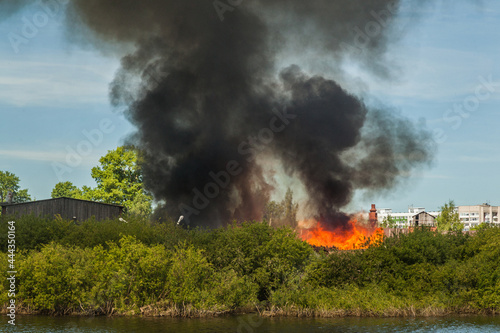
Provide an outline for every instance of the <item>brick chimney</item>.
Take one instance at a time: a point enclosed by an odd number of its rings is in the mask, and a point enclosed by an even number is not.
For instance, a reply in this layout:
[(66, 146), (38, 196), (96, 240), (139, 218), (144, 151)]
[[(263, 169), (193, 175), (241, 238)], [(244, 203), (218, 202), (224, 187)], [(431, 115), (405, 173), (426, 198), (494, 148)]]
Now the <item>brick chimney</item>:
[(376, 207), (374, 203), (373, 205), (372, 203), (369, 215), (369, 219), (370, 223), (374, 224), (378, 222), (377, 213)]

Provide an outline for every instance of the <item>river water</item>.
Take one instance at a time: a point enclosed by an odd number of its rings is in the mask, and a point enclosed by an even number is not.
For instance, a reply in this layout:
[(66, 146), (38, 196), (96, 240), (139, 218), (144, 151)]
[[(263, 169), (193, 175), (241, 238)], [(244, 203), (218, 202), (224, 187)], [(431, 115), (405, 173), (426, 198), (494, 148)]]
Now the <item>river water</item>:
[(134, 332), (140, 333), (165, 332), (185, 333), (189, 332), (204, 333), (224, 333), (228, 332), (245, 333), (297, 333), (336, 332), (359, 333), (366, 332), (375, 333), (398, 332), (479, 333), (500, 332), (500, 316), (481, 316), (422, 318), (329, 318), (325, 319), (297, 318), (262, 318), (255, 315), (240, 315), (227, 317), (204, 319), (141, 318), (119, 317), (115, 318), (101, 317), (57, 317), (35, 316), (17, 316), (15, 326), (8, 324), (6, 315), (0, 327), (0, 332), (34, 332), (38, 333), (59, 332), (91, 332), (95, 333)]

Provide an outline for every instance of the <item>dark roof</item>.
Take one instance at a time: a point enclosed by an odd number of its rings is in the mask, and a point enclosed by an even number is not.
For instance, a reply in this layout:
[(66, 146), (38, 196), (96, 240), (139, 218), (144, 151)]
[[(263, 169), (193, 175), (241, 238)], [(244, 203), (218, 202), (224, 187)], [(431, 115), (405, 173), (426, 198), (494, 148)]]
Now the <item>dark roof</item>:
[(53, 201), (63, 199), (73, 200), (76, 201), (92, 203), (95, 203), (103, 205), (118, 207), (123, 208), (123, 206), (122, 205), (112, 204), (94, 201), (64, 197), (60, 197), (58, 198), (54, 198), (41, 200), (25, 202), (21, 203), (13, 203), (1, 202), (0, 205), (2, 207), (12, 206), (19, 205), (23, 205), (32, 203), (36, 202)]
[(435, 218), (437, 217), (433, 215), (428, 213), (428, 212), (423, 211), (421, 212), (420, 212), (412, 216), (414, 217), (423, 213), (424, 213), (434, 218)]

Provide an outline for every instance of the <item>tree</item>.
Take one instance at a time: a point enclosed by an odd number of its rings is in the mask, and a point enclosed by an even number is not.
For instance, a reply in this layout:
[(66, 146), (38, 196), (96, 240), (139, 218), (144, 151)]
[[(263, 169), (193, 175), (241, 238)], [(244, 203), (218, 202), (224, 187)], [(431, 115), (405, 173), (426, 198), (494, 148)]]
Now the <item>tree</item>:
[(293, 202), (293, 192), (289, 187), (282, 202), (278, 202), (274, 201), (270, 201), (266, 206), (264, 214), (264, 219), (268, 221), (270, 225), (276, 226), (280, 226), (285, 225), (295, 228), (297, 225), (296, 215), (298, 210), (298, 204)]
[(440, 208), (441, 213), (436, 219), (436, 225), (438, 231), (462, 231), (464, 227), (459, 218), (458, 210), (456, 208), (453, 200), (451, 200)]
[(21, 189), (13, 192), (14, 194), (13, 202), (16, 203), (20, 203), (32, 201), (31, 195), (29, 195), (28, 190), (29, 189)]
[(395, 228), (397, 225), (397, 220), (396, 220), (390, 215), (386, 216), (388, 217), (384, 217), (383, 221), (380, 224), (381, 227), (386, 228)]
[(274, 222), (278, 221), (282, 218), (284, 209), (283, 208), (281, 204), (281, 203), (275, 201), (271, 201), (267, 203), (264, 213), (264, 220), (268, 221), (270, 225)]
[(144, 193), (144, 190), (136, 194), (132, 201), (127, 203), (128, 214), (136, 215), (140, 216), (147, 217), (151, 216), (152, 212), (152, 204), (151, 206), (152, 197)]
[(294, 228), (297, 226), (297, 221), (296, 217), (298, 209), (298, 203), (294, 203), (293, 200), (293, 192), (289, 187), (285, 195), (285, 199), (281, 202), (284, 207), (284, 224), (290, 226)]
[(65, 181), (67, 182), (61, 182), (57, 183), (51, 193), (51, 197), (54, 198), (66, 197), (73, 198), (82, 198), (83, 195), (82, 190), (79, 189), (69, 181)]
[(137, 152), (134, 147), (124, 147), (119, 147), (115, 150), (111, 150), (104, 156), (99, 159), (100, 165), (92, 168), (91, 174), (97, 185), (96, 189), (84, 186), (82, 189), (82, 199), (93, 200), (108, 203), (124, 205), (130, 213), (139, 213), (150, 215), (152, 198), (143, 188), (143, 182), (142, 173), (138, 161)]
[(0, 201), (3, 202), (7, 199), (7, 195), (10, 190), (14, 194), (13, 201), (15, 203), (19, 203), (24, 202), (31, 201), (31, 197), (28, 193), (28, 189), (20, 189), (19, 183), (21, 179), (14, 174), (7, 171), (0, 171)]
[(480, 231), (481, 230), (489, 229), (494, 227), (494, 224), (490, 223), (483, 222), (481, 223), (475, 227), (471, 228), (470, 230)]

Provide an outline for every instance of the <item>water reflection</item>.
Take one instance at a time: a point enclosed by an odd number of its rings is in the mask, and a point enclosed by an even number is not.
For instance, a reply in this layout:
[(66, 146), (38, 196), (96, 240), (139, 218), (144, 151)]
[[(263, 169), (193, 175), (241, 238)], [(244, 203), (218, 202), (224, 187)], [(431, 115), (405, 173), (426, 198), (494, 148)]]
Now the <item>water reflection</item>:
[(431, 318), (321, 318), (317, 319), (305, 318), (262, 318), (255, 315), (243, 315), (217, 318), (195, 319), (151, 318), (63, 317), (27, 316), (16, 317), (16, 327), (3, 323), (0, 332), (26, 332), (49, 333), (69, 332), (80, 333), (143, 332), (147, 333), (168, 332), (185, 333), (189, 332), (212, 333), (226, 332), (247, 333), (306, 333), (327, 332), (358, 333), (363, 332), (372, 333), (401, 332), (476, 333), (500, 332), (500, 317), (473, 316), (461, 317)]

